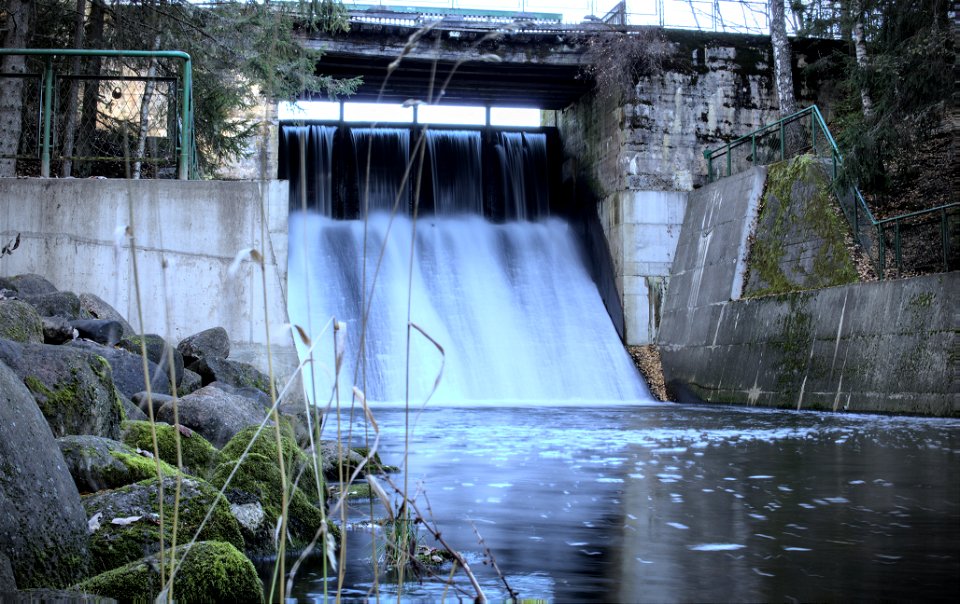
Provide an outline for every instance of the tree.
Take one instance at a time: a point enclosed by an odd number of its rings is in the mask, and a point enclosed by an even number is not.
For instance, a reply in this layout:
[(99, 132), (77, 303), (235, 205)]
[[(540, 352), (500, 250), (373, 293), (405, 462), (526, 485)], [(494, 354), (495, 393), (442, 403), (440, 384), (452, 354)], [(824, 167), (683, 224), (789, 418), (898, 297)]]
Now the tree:
[[(343, 6), (331, 0), (305, 0), (297, 4), (226, 1), (199, 6), (185, 0), (39, 0), (35, 2), (12, 0), (10, 6), (37, 4), (46, 17), (33, 28), (21, 29), (28, 38), (18, 45), (59, 48), (84, 45), (89, 48), (124, 49), (173, 49), (187, 51), (194, 60), (194, 122), (199, 169), (206, 175), (214, 174), (218, 165), (243, 153), (256, 130), (252, 123), (236, 117), (254, 101), (253, 91), (271, 100), (292, 99), (305, 92), (335, 96), (350, 93), (359, 82), (355, 80), (338, 80), (315, 72), (320, 52), (305, 48), (297, 34), (311, 29), (344, 30), (348, 24)], [(75, 145), (78, 156), (93, 155), (91, 136), (77, 135), (95, 132), (99, 120), (98, 86), (84, 84), (82, 94), (75, 87), (65, 94), (59, 110), (66, 112), (70, 133), (64, 133), (64, 142)], [(126, 61), (123, 67), (144, 77), (153, 67), (157, 76), (174, 76), (179, 66), (169, 62)], [(148, 125), (138, 117), (129, 133), (124, 131), (130, 154), (137, 160)], [(108, 66), (116, 68), (118, 60), (104, 61), (94, 58), (82, 60), (80, 70), (87, 76), (101, 75)], [(63, 170), (84, 173), (84, 166), (63, 166)], [(4, 93), (2, 102), (15, 97)]]
[(768, 0), (768, 15), (771, 41), (773, 56), (775, 81), (781, 116), (782, 118), (797, 111), (797, 105), (794, 90), (791, 47), (787, 35), (784, 0)]
[[(24, 79), (17, 77), (0, 77), (0, 177), (16, 176), (16, 159), (6, 159), (18, 155), (22, 124), (22, 100)], [(4, 48), (26, 48), (33, 15), (33, 3), (28, 0), (9, 0), (6, 4), (4, 29)], [(25, 56), (20, 55), (3, 55), (0, 65), (0, 73), (11, 74), (21, 74), (26, 72)]]

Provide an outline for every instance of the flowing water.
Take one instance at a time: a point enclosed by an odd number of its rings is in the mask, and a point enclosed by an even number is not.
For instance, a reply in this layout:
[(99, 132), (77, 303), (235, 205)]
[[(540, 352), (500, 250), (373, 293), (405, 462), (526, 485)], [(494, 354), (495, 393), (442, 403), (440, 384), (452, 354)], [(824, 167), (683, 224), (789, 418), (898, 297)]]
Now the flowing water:
[[(558, 601), (955, 600), (960, 569), (959, 421), (839, 415), (653, 403), (620, 343), (581, 257), (580, 245), (565, 222), (547, 217), (544, 138), (531, 133), (502, 133), (495, 139), (503, 206), (494, 214), (518, 220), (497, 225), (482, 218), (484, 171), (479, 133), (432, 133), (426, 141), (433, 187), (432, 213), (415, 220), (374, 211), (367, 220), (332, 220), (330, 153), (333, 128), (286, 132), (289, 148), (302, 147), (324, 176), (292, 187), (314, 211), (290, 213), (289, 315), (318, 345), (306, 386), (322, 406), (334, 396), (332, 318), (343, 325), (336, 347), (344, 353), (339, 398), (348, 405), (353, 384), (374, 404), (383, 462), (403, 467), (405, 442), (409, 439), (408, 472), (388, 477), (397, 485), (409, 479), (419, 507), (454, 549), (465, 555), (489, 599), (524, 598)], [(396, 574), (373, 575), (373, 539), (382, 541), (381, 504), (358, 500), (350, 505), (344, 597), (360, 600), (379, 598), (432, 601), (444, 596), (474, 596), (462, 572), (449, 584), (450, 564), (398, 586)], [(400, 185), (411, 146), (408, 131), (359, 129), (350, 133), (359, 178), (365, 156), (374, 158), (367, 194), (370, 209), (407, 208), (409, 185)], [(292, 595), (305, 602), (337, 592), (336, 574), (326, 577), (316, 556), (299, 570)], [(356, 446), (373, 435), (373, 425), (349, 422), (363, 413), (355, 408), (342, 413), (339, 427), (328, 414), (324, 438), (349, 431)], [(496, 559), (507, 585), (491, 567), (485, 547)], [(436, 545), (423, 529), (424, 544)]]

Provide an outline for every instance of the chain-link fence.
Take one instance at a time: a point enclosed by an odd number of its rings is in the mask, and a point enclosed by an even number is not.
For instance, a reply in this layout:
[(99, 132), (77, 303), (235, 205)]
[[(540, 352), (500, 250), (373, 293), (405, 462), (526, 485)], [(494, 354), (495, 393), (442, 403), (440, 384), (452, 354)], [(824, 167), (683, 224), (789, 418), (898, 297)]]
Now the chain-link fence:
[(0, 75), (0, 88), (6, 100), (0, 107), (0, 119), (6, 127), (0, 130), (0, 167), (5, 175), (83, 177), (186, 178), (191, 144), (189, 56), (175, 51), (73, 51), (32, 50), (3, 51), (5, 69)]

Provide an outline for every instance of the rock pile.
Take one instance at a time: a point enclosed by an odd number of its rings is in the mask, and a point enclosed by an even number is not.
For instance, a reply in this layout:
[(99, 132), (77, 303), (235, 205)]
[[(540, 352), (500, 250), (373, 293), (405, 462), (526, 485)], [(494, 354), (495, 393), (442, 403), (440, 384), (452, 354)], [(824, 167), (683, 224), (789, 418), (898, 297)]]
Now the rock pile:
[[(18, 589), (68, 589), (68, 598), (84, 592), (126, 601), (154, 599), (162, 588), (158, 559), (183, 559), (172, 591), (176, 600), (261, 600), (264, 589), (248, 556), (276, 555), (282, 484), (288, 483), (288, 543), (305, 548), (324, 529), (336, 532), (323, 513), (328, 495), (325, 479), (336, 469), (336, 459), (318, 459), (338, 449), (325, 442), (316, 458), (301, 450), (296, 437), (305, 433), (304, 412), (280, 415), (280, 447), (270, 418), (271, 379), (252, 366), (230, 359), (230, 336), (220, 327), (204, 330), (173, 345), (154, 333), (140, 337), (117, 311), (94, 294), (62, 292), (38, 274), (0, 278), (0, 598)], [(362, 455), (345, 448), (344, 464), (357, 464)], [(278, 450), (283, 451), (286, 481), (279, 471)]]

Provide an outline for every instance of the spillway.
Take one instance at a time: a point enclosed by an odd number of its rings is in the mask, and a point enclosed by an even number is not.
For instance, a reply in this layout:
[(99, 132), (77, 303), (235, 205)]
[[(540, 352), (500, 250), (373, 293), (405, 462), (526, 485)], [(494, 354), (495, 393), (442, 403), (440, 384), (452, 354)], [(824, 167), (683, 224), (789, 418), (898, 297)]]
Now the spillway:
[[(329, 173), (293, 184), (289, 227), (289, 319), (321, 342), (314, 349), (314, 369), (305, 381), (316, 400), (323, 404), (334, 390), (334, 338), (329, 327), (332, 318), (345, 325), (339, 385), (342, 393), (357, 385), (370, 401), (419, 403), (432, 394), (432, 404), (632, 402), (652, 400), (620, 342), (588, 270), (579, 240), (565, 219), (549, 216), (545, 143), (538, 133), (502, 133), (494, 142), (495, 169), (486, 166), (478, 132), (429, 131), (424, 140), (429, 197), (421, 207), (413, 202), (416, 180), (403, 178), (408, 154), (415, 156), (418, 143), (411, 142), (406, 131), (358, 129), (345, 138), (353, 145), (356, 185), (335, 184)], [(334, 129), (312, 130), (285, 130), (288, 148), (306, 150), (305, 158), (326, 157)], [(328, 201), (337, 186), (358, 192), (355, 207), (368, 209), (365, 220), (335, 218), (350, 211), (333, 209)], [(491, 213), (504, 219), (491, 221), (489, 194), (483, 190), (494, 170), (502, 205)], [(330, 170), (332, 166), (312, 162), (306, 170)], [(376, 163), (367, 170), (364, 164), (368, 156)], [(307, 355), (307, 345), (299, 343), (301, 355)], [(416, 205), (416, 217), (406, 210)]]

